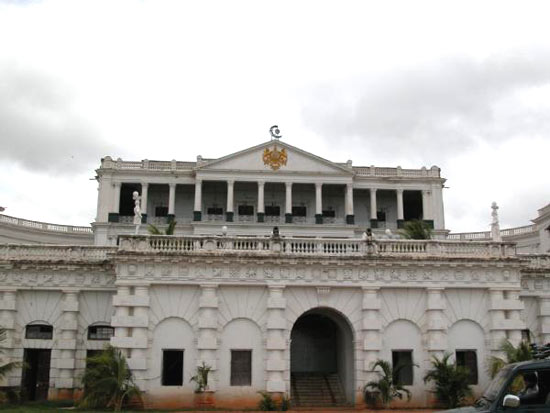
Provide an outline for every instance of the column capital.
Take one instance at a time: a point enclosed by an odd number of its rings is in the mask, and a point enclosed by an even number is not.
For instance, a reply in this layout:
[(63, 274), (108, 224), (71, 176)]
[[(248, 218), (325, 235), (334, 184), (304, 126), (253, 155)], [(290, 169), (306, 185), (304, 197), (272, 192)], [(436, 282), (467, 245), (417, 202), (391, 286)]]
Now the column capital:
[(348, 190), (353, 189), (353, 183), (346, 183), (346, 187)]
[(175, 188), (177, 184), (172, 182), (173, 183), (170, 183), (168, 184), (170, 188)]
[(233, 185), (235, 182), (235, 180), (233, 179), (229, 179), (228, 181), (227, 179), (227, 184), (229, 185)]
[(120, 187), (122, 183), (118, 181), (113, 181), (112, 183), (114, 187)]
[(396, 193), (402, 195), (404, 191), (403, 189), (399, 188), (397, 188), (396, 191)]
[(372, 193), (376, 193), (377, 192), (377, 188), (369, 188), (370, 192)]
[(264, 186), (266, 182), (265, 180), (258, 180), (257, 183), (259, 186)]
[(287, 188), (292, 187), (293, 183), (294, 182), (285, 182), (285, 185)]
[(203, 180), (199, 178), (196, 178), (195, 180), (195, 184), (202, 184), (202, 182)]
[(142, 190), (144, 187), (148, 187), (149, 183), (150, 182), (141, 181), (140, 183), (142, 187)]
[(315, 187), (320, 189), (321, 187), (322, 189), (323, 183), (321, 182), (316, 182), (315, 185)]

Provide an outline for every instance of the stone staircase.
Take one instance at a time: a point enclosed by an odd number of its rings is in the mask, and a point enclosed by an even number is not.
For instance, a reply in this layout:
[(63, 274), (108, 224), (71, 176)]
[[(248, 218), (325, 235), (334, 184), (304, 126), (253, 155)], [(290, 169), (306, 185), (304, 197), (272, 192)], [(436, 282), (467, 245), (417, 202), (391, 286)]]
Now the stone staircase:
[(294, 407), (317, 407), (342, 406), (346, 405), (346, 401), (339, 377), (336, 373), (292, 373), (292, 395), (291, 402)]

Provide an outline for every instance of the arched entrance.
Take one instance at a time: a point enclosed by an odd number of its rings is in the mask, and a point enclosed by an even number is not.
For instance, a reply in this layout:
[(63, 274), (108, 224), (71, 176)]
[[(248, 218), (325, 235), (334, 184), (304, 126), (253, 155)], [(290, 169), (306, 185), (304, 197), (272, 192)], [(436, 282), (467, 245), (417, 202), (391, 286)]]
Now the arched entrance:
[(347, 320), (343, 315), (331, 309), (325, 308), (317, 308), (306, 312), (298, 318), (293, 327), (291, 333), (291, 395), (292, 403), (296, 406), (334, 406), (350, 404), (354, 404), (354, 365), (353, 332)]

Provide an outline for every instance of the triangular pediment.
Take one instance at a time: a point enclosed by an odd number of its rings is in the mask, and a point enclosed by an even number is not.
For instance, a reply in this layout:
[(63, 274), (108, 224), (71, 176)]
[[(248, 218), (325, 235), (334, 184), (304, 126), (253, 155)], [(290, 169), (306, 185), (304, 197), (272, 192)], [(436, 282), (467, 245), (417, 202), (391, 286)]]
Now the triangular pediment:
[(275, 173), (281, 172), (288, 173), (320, 173), (350, 175), (353, 174), (352, 168), (332, 162), (280, 141), (274, 140), (229, 155), (221, 158), (205, 162), (196, 169), (203, 170), (226, 171), (249, 171)]

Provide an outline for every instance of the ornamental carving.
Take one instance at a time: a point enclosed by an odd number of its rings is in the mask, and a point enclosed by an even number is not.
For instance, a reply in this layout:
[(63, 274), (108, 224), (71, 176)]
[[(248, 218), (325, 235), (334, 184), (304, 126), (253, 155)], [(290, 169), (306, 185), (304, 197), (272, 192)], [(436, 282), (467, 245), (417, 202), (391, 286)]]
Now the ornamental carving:
[(286, 150), (283, 147), (280, 151), (275, 144), (272, 149), (266, 148), (263, 153), (263, 159), (264, 165), (271, 167), (271, 169), (275, 171), (280, 169), (282, 166), (286, 166), (288, 157)]

